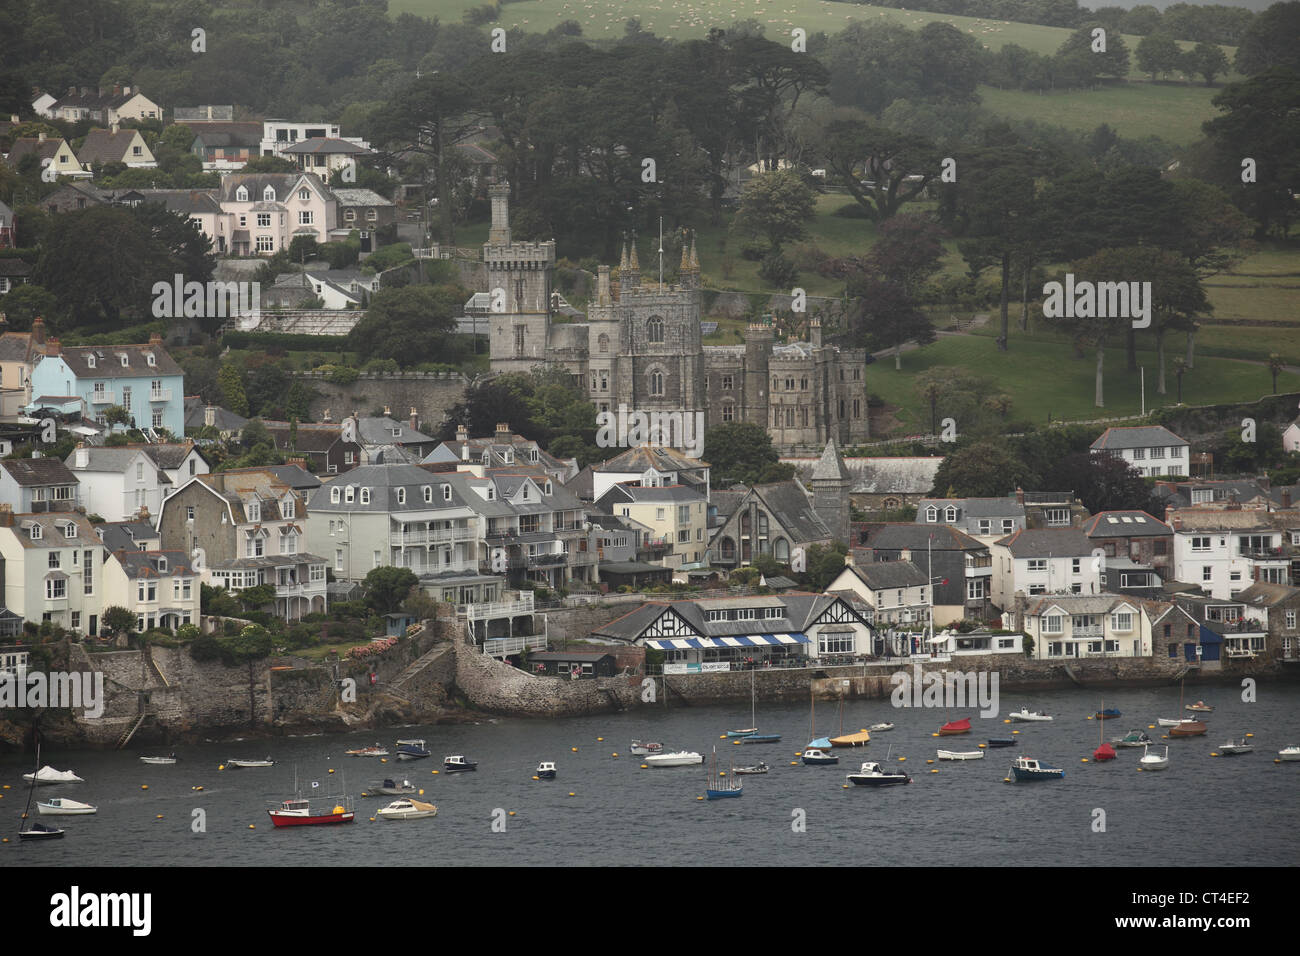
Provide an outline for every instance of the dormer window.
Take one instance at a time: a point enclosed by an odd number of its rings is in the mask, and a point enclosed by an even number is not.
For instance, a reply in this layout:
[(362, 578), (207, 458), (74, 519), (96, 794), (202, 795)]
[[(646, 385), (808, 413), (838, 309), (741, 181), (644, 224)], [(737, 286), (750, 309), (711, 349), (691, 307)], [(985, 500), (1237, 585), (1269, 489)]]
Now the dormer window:
[(402, 428), (399, 426), (391, 429), (392, 437), (396, 438), (400, 438), (402, 435)]
[[(493, 485), (489, 485), (487, 489), (487, 500), (495, 500), (495, 489)], [(446, 496), (446, 491), (443, 495)]]
[(522, 491), (521, 496), (523, 500), (528, 500), (529, 496), (529, 488), (526, 482), (522, 487)]
[(268, 185), (264, 190), (263, 195), (263, 200), (267, 202), (273, 202), (276, 200), (276, 196), (274, 188)]
[(72, 523), (68, 523), (63, 526), (65, 538), (70, 539), (75, 539), (77, 536), (77, 526)]
[(503, 459), (506, 464), (513, 464), (514, 462), (513, 450), (507, 449), (504, 453)]
[(938, 509), (932, 506), (926, 509), (926, 521), (929, 523), (935, 523), (938, 519)]
[(247, 503), (246, 508), (249, 522), (257, 522), (261, 520), (261, 509), (259, 501), (252, 501)]
[(33, 524), (30, 529), (30, 536), (32, 540), (37, 540), (43, 537), (42, 527), (38, 524)]
[(295, 499), (289, 496), (281, 501), (281, 513), (283, 518), (291, 519), (295, 517)]
[(423, 486), (423, 496), (425, 503), (431, 503), (433, 498), (432, 490), (431, 486)]
[(335, 487), (331, 489), (331, 503), (336, 504), (340, 502), (341, 494), (341, 488)]
[(490, 451), (484, 450), (482, 457), (482, 464), (487, 466), (490, 462)]
[(146, 361), (149, 366), (156, 366), (157, 363), (155, 354), (151, 352), (145, 353)]
[(158, 557), (156, 566), (159, 573), (167, 573), (168, 569), (168, 563), (166, 557)]
[(355, 486), (350, 485), (346, 487), (345, 494), (345, 499), (346, 503), (351, 503), (355, 502), (356, 490)]
[[(369, 504), (371, 501), (371, 489), (367, 487), (361, 489), (360, 494), (360, 502), (363, 504)], [(401, 493), (399, 491), (399, 498)]]
[(241, 184), (236, 191), (235, 197), (237, 202), (246, 202), (250, 198), (246, 187)]
[(406, 502), (406, 488), (398, 488), (397, 491), (397, 496), (398, 504), (404, 505)]
[[(449, 502), (452, 498), (452, 490), (450, 484), (442, 485), (443, 500)], [(493, 497), (491, 493), (493, 489), (489, 486), (489, 497)]]
[(125, 353), (119, 353), (120, 362), (122, 367), (129, 367), (129, 356)]
[(550, 480), (546, 480), (544, 487), (544, 494), (548, 496), (552, 495), (552, 484)]
[(945, 520), (950, 523), (957, 521), (957, 508), (949, 506), (945, 512)]
[(530, 463), (537, 463), (539, 460), (539, 453), (538, 449), (534, 447), (529, 449), (529, 459)]
[(96, 368), (96, 358), (93, 354), (89, 354), (86, 356), (87, 368)]

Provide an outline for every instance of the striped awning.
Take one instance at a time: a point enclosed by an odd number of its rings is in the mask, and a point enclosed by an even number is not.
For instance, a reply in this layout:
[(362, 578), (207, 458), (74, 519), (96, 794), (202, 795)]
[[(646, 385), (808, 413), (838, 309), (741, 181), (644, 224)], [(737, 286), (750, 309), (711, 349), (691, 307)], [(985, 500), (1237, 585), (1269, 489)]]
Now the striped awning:
[(647, 647), (659, 650), (714, 649), (721, 648), (740, 648), (760, 646), (779, 646), (811, 643), (811, 639), (802, 633), (782, 633), (778, 634), (759, 634), (743, 636), (660, 639), (652, 639), (645, 642)]

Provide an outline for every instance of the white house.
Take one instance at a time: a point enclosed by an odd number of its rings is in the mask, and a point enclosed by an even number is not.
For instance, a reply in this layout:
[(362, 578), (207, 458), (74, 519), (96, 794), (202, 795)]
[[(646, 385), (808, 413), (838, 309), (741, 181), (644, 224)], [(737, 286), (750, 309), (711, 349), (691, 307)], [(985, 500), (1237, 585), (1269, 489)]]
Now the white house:
[(1198, 585), (1216, 599), (1229, 600), (1254, 583), (1290, 584), (1290, 549), (1300, 536), (1300, 513), (1293, 511), (1273, 512), (1245, 509), (1193, 508), (1168, 510), (1168, 521), (1173, 529), (1174, 578), (1181, 582)]
[(1030, 596), (1061, 593), (1096, 594), (1100, 592), (1100, 563), (1092, 560), (1092, 541), (1077, 528), (1054, 528), (1050, 529), (1026, 529), (993, 543), (990, 547), (993, 561), (992, 596), (993, 603), (1004, 609), (1010, 607), (1018, 591)]
[(1189, 475), (1189, 443), (1162, 426), (1110, 427), (1091, 444), (1093, 454), (1108, 454), (1121, 458), (1133, 466), (1142, 476), (1171, 475)]
[(874, 610), (874, 622), (878, 625), (924, 623), (928, 621), (930, 596), (929, 579), (925, 572), (911, 561), (882, 561), (860, 564), (847, 564), (826, 589), (827, 594), (850, 593)]
[(105, 581), (106, 563), (114, 560), (96, 535), (93, 526), (83, 514), (71, 513), (14, 514), (6, 505), (0, 505), (0, 557), (4, 569), (3, 592), (4, 607), (28, 622), (49, 622), (82, 634), (97, 634), (104, 607), (114, 604)]
[(184, 624), (197, 623), (200, 615), (201, 577), (191, 558), (182, 551), (155, 551), (116, 552), (114, 561), (107, 562), (104, 567), (106, 585), (113, 604), (133, 611), (137, 617), (137, 630), (143, 631), (158, 627), (174, 629)]
[(1300, 451), (1300, 419), (1298, 419), (1287, 426), (1283, 433), (1282, 439), (1283, 447), (1286, 452), (1293, 452)]
[(1030, 600), (1023, 610), (1009, 610), (1003, 615), (1005, 627), (1023, 630), (1033, 641), (1033, 658), (1039, 660), (1111, 657), (1143, 658), (1153, 656), (1153, 635), (1159, 634), (1168, 616), (1186, 615), (1171, 602), (1147, 601), (1123, 595), (1106, 594), (1086, 595), (1055, 594)]

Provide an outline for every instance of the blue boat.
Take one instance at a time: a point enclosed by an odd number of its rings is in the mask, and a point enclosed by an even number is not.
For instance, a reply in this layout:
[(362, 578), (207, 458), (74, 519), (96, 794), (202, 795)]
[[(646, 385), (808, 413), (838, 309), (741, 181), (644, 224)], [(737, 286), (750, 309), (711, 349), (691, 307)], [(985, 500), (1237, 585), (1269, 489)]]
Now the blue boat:
[(736, 738), (737, 742), (741, 744), (764, 744), (777, 742), (781, 740), (781, 735), (777, 734), (752, 734), (747, 736)]
[(1016, 745), (1017, 741), (1015, 738), (990, 738), (987, 743), (987, 748), (993, 748), (1008, 747)]
[(709, 801), (742, 796), (743, 790), (743, 782), (735, 776), (734, 767), (730, 774), (720, 776), (717, 770), (716, 745), (713, 749), (712, 765), (706, 786), (706, 796)]
[(828, 750), (833, 748), (829, 737), (824, 736), (811, 741), (806, 745), (806, 749)]
[(412, 739), (397, 741), (396, 760), (412, 760), (426, 758), (432, 755), (425, 747), (425, 740), (421, 739)]
[(1037, 759), (1020, 756), (1011, 767), (1011, 771), (1016, 781), (1029, 781), (1053, 779), (1063, 779), (1065, 771), (1060, 768), (1049, 767), (1040, 763)]
[(1094, 714), (1095, 719), (1104, 720), (1117, 718), (1121, 716), (1121, 712), (1117, 709), (1113, 708), (1106, 708)]

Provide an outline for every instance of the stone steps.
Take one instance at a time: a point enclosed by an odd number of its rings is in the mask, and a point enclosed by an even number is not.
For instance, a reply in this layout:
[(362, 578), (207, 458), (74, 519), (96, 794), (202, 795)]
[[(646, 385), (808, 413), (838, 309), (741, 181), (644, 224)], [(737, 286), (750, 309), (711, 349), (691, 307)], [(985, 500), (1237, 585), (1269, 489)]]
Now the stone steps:
[(450, 643), (441, 643), (410, 664), (394, 680), (387, 683), (387, 691), (396, 692), (405, 684), (421, 672), (430, 664), (442, 657), (450, 648)]

